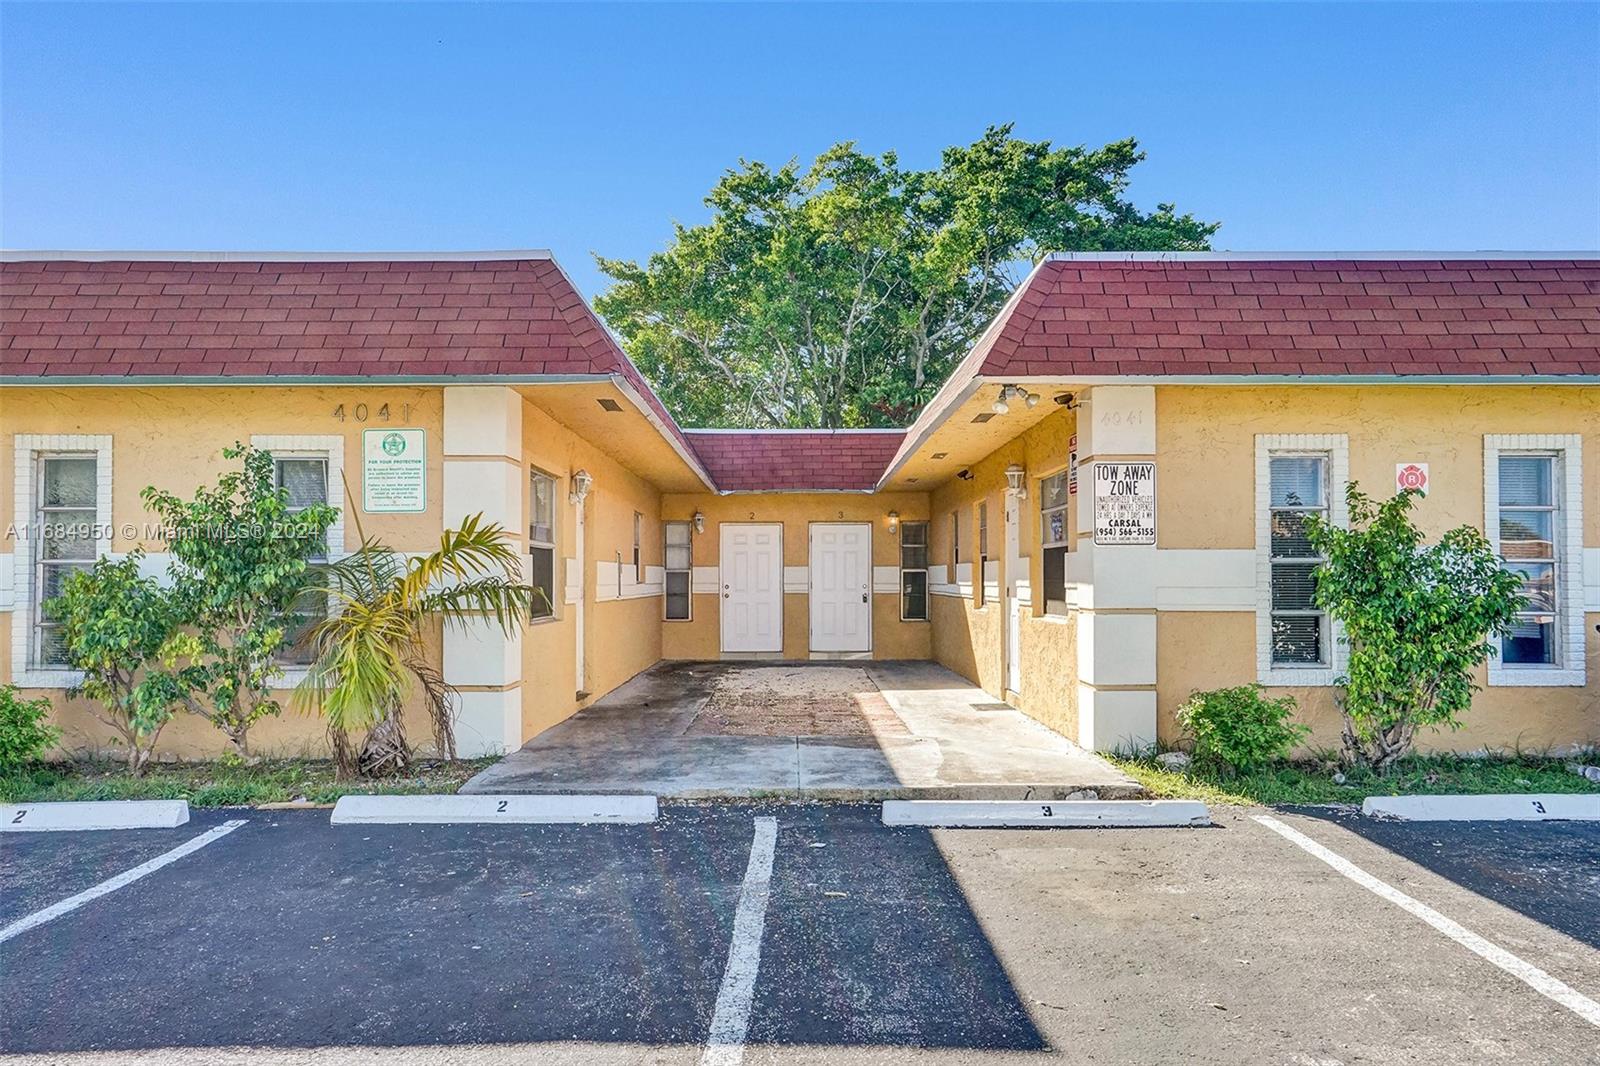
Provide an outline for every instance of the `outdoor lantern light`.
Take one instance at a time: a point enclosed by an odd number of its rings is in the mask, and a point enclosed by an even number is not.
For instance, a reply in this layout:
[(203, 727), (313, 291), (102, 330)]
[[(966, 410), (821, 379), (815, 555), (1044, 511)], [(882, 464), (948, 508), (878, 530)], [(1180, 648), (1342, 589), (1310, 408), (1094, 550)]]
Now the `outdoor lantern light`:
[(888, 528), (890, 533), (894, 533), (897, 531), (899, 516), (897, 511), (891, 510), (887, 514), (888, 522)]
[(702, 512), (696, 511), (692, 517), (694, 528), (696, 533), (701, 534), (705, 533), (705, 517)]
[(1003, 415), (1009, 412), (1009, 405), (1007, 401), (1007, 396), (1009, 392), (1009, 387), (1003, 387), (998, 397), (992, 406), (994, 414)]
[(592, 484), (592, 476), (585, 470), (580, 469), (572, 475), (572, 487), (568, 497), (571, 503), (581, 505), (586, 497)]
[(1007, 490), (1008, 494), (1018, 499), (1026, 499), (1026, 493), (1025, 469), (1022, 465), (1014, 463), (1007, 467), (1004, 472), (1007, 482)]

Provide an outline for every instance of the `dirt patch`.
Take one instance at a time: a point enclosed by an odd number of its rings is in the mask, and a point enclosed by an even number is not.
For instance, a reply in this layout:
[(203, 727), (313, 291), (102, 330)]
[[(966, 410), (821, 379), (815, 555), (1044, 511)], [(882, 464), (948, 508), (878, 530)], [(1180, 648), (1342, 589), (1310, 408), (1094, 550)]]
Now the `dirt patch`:
[(801, 667), (728, 671), (714, 680), (708, 701), (685, 731), (687, 735), (787, 736), (855, 736), (910, 735), (903, 721), (896, 715), (865, 671), (859, 668)]

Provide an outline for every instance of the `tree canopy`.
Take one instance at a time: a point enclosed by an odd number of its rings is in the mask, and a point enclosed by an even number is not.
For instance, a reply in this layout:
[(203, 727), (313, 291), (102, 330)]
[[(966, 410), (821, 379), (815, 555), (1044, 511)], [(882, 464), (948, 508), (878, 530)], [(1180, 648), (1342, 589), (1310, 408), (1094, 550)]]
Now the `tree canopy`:
[(1204, 250), (1217, 227), (1163, 203), (1147, 214), (1127, 199), (1129, 171), (1145, 157), (1132, 138), (1089, 149), (1020, 140), (1008, 125), (989, 128), (975, 144), (946, 148), (937, 169), (904, 168), (895, 152), (865, 155), (849, 141), (835, 145), (804, 170), (793, 160), (778, 168), (742, 159), (708, 194), (709, 222), (676, 226), (669, 246), (643, 263), (596, 257), (615, 282), (595, 303), (669, 407), (689, 424), (715, 427), (876, 426), (905, 424), (924, 404), (998, 311), (1027, 268), (1050, 252), (1076, 250)]

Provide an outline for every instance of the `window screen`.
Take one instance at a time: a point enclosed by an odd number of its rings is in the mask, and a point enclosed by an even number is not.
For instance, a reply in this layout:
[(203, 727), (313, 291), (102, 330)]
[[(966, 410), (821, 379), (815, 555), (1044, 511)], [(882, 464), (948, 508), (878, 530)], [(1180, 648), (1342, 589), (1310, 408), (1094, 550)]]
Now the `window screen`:
[(1324, 455), (1277, 455), (1270, 457), (1270, 608), (1273, 664), (1288, 666), (1326, 666), (1329, 662), (1329, 628), (1326, 615), (1314, 605), (1315, 571), (1323, 560), (1310, 545), (1305, 535), (1305, 520), (1309, 515), (1328, 516), (1328, 457)]
[(60, 595), (69, 575), (90, 568), (96, 556), (95, 526), (97, 519), (97, 459), (93, 456), (67, 455), (45, 455), (38, 458), (36, 487), (35, 548), (36, 577), (33, 615), (35, 622), (33, 649), (36, 664), (44, 666), (64, 666), (69, 664), (59, 625), (47, 616), (43, 604)]
[(1046, 614), (1066, 614), (1065, 563), (1068, 550), (1067, 535), (1068, 473), (1063, 472), (1041, 479), (1039, 493), (1041, 550), (1043, 569), (1043, 598)]
[(530, 615), (535, 619), (554, 617), (555, 592), (555, 503), (556, 481), (549, 475), (536, 470), (531, 472), (529, 533), (530, 551), (530, 584), (537, 590)]
[(928, 620), (928, 522), (900, 522), (901, 610), (902, 620)]
[(1528, 600), (1509, 631), (1502, 636), (1502, 662), (1514, 665), (1557, 665), (1558, 574), (1557, 537), (1561, 519), (1558, 495), (1555, 491), (1558, 459), (1553, 455), (1507, 453), (1498, 457), (1499, 490), (1498, 513), (1500, 546), (1505, 568), (1521, 577), (1521, 591)]
[[(328, 463), (325, 457), (287, 457), (274, 457), (274, 486), (285, 494), (288, 512), (292, 518), (310, 506), (328, 503)], [(309, 664), (314, 656), (309, 637), (312, 629), (328, 615), (328, 601), (326, 592), (306, 590), (298, 596), (292, 606), (283, 646), (278, 655), (279, 661), (299, 665)], [(314, 561), (326, 561), (329, 552), (325, 539), (313, 557)]]
[(664, 616), (667, 620), (690, 620), (692, 608), (691, 584), (692, 576), (692, 526), (688, 521), (669, 521), (664, 524), (665, 557)]

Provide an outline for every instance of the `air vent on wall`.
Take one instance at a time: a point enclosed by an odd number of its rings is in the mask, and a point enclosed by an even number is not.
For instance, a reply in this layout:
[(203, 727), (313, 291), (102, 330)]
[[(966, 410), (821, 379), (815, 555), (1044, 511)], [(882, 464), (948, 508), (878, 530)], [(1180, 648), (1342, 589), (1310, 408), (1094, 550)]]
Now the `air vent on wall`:
[(972, 420), (973, 423), (985, 423), (995, 417), (994, 412), (986, 412), (976, 415)]
[(609, 398), (601, 398), (596, 401), (604, 410), (614, 413), (619, 412), (623, 409), (616, 401)]
[(940, 460), (946, 458), (949, 452), (939, 452), (934, 454), (930, 457), (934, 460)]

